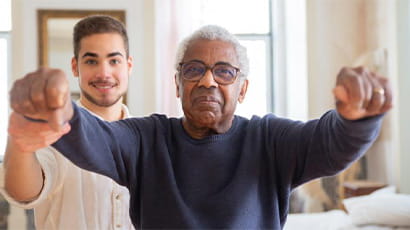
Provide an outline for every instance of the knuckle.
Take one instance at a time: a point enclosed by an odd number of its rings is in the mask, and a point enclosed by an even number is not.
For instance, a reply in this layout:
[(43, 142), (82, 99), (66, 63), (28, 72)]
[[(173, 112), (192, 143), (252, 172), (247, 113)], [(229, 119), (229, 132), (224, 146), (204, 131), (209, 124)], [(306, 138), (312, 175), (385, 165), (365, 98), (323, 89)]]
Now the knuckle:
[(63, 93), (62, 91), (59, 87), (55, 86), (51, 86), (46, 88), (46, 92), (49, 97), (56, 97)]
[(359, 66), (356, 68), (356, 72), (359, 74), (366, 74), (364, 73), (368, 72), (367, 68), (363, 66)]
[(21, 110), (20, 106), (21, 105), (15, 102), (11, 102), (10, 106), (14, 111), (19, 112)]
[(27, 99), (23, 99), (25, 100), (22, 100), (20, 104), (22, 108), (27, 108), (31, 107), (31, 102)]
[(345, 66), (343, 66), (340, 71), (339, 74), (339, 76), (347, 75), (346, 74), (349, 70), (349, 68)]
[(52, 69), (50, 72), (51, 75), (55, 77), (60, 78), (66, 79), (64, 71), (63, 71), (60, 69)]
[(30, 83), (33, 79), (38, 78), (38, 74), (34, 73), (29, 73), (29, 75), (28, 73), (24, 79), (21, 80), (23, 80), (22, 83), (27, 83), (27, 81), (30, 81)]
[(363, 82), (363, 78), (362, 80), (358, 75), (351, 74), (347, 74), (349, 75), (346, 75), (345, 80), (350, 84), (361, 84), (359, 83)]
[(41, 66), (41, 68), (40, 66), (36, 72), (40, 73), (41, 74), (47, 72), (48, 68), (44, 66)]
[(379, 80), (379, 82), (385, 85), (389, 84), (390, 82), (388, 78), (384, 77), (380, 77)]
[(22, 88), (23, 84), (23, 79), (18, 79), (20, 80), (16, 80), (13, 85), (10, 91), (10, 94), (15, 93), (13, 92), (20, 90), (18, 89)]
[(344, 72), (348, 70), (349, 69), (351, 69), (349, 67), (345, 66), (344, 65), (341, 69), (341, 72)]

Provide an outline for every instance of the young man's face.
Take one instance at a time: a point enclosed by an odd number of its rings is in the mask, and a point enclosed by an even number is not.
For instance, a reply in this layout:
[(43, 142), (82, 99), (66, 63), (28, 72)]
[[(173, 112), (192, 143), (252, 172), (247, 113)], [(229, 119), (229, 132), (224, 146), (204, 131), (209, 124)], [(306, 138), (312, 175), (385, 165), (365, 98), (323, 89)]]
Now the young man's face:
[(118, 102), (127, 91), (129, 74), (131, 74), (132, 64), (132, 57), (127, 58), (123, 40), (120, 34), (114, 33), (103, 33), (101, 34), (96, 34), (85, 37), (80, 41), (80, 48), (77, 61), (74, 57), (72, 60), (72, 69), (74, 76), (79, 77), (79, 84), (81, 91), (81, 103), (92, 103), (99, 106), (106, 107), (110, 106)]

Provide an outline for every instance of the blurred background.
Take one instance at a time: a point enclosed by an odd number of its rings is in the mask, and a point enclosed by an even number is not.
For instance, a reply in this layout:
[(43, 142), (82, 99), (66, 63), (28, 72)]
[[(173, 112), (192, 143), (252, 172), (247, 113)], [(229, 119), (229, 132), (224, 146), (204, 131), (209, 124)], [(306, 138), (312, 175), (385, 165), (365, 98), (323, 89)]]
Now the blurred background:
[[(406, 0), (115, 0), (0, 0), (0, 106), (2, 110), (0, 116), (0, 153), (4, 152), (7, 135), (8, 103), (8, 91), (14, 81), (42, 65), (63, 69), (70, 80), (72, 95), (77, 95), (79, 91), (76, 80), (71, 74), (70, 65), (72, 55), (72, 26), (83, 16), (91, 14), (109, 14), (121, 17), (128, 30), (130, 41), (130, 53), (134, 58), (134, 67), (126, 100), (132, 115), (139, 116), (154, 113), (164, 113), (170, 116), (182, 116), (180, 105), (176, 97), (173, 78), (175, 73), (174, 64), (175, 52), (178, 42), (202, 25), (215, 24), (223, 26), (236, 35), (247, 48), (250, 60), (249, 90), (245, 102), (238, 107), (237, 114), (247, 117), (272, 112), (279, 116), (305, 121), (319, 116), (335, 106), (332, 91), (337, 74), (342, 66), (364, 65), (390, 78), (395, 93), (394, 108), (386, 117), (380, 137), (366, 156), (350, 174), (336, 176), (329, 182), (321, 181), (318, 186), (332, 199), (337, 201), (344, 197), (344, 181), (357, 179), (395, 186), (401, 193), (410, 193), (410, 169), (407, 165), (410, 161), (410, 111), (406, 102), (410, 97), (410, 79), (407, 75), (410, 71), (410, 1)], [(4, 228), (20, 229), (32, 226), (24, 211), (5, 206), (0, 222)]]

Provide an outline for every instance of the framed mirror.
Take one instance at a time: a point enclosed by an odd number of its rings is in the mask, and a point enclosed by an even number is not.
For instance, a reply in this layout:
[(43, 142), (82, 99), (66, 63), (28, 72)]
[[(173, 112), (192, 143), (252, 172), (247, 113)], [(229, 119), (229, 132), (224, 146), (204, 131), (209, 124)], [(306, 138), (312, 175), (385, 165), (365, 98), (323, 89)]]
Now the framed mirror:
[[(109, 15), (119, 20), (125, 24), (125, 10), (48, 10), (42, 9), (37, 11), (38, 23), (38, 48), (39, 46), (38, 54), (39, 66), (52, 67), (62, 69), (67, 75), (70, 85), (72, 99), (75, 100), (79, 99), (80, 91), (76, 77), (72, 77), (71, 66), (71, 59), (73, 56), (73, 47), (72, 36), (74, 26), (81, 18), (92, 15)], [(124, 97), (123, 101), (126, 102), (126, 98)]]

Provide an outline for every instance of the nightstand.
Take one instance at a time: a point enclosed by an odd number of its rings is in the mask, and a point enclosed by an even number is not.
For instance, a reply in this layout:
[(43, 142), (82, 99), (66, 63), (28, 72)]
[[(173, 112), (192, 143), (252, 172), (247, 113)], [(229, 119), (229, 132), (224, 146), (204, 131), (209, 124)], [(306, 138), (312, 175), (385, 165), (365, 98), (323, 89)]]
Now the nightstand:
[(344, 193), (344, 198), (354, 197), (356, 196), (367, 195), (373, 192), (374, 191), (387, 186), (386, 184), (378, 182), (363, 180), (357, 180), (353, 181), (347, 181), (343, 183)]

